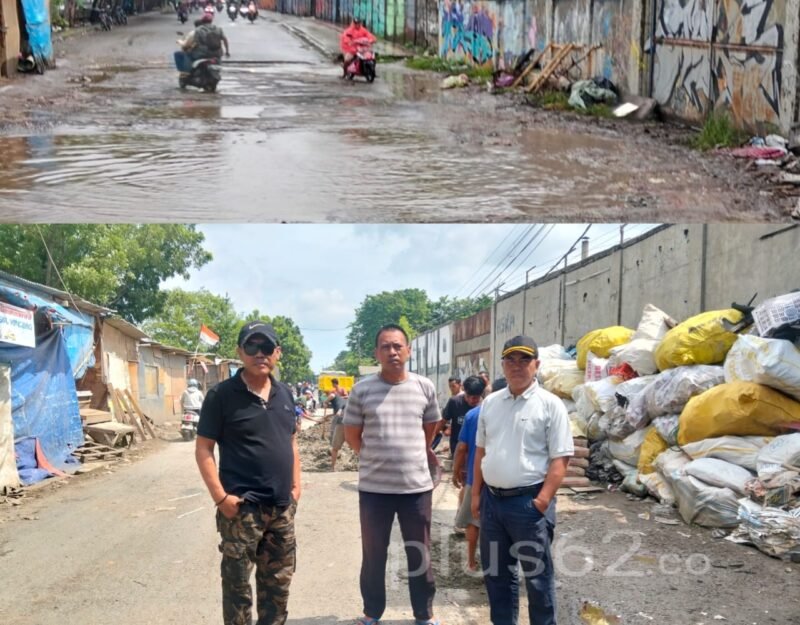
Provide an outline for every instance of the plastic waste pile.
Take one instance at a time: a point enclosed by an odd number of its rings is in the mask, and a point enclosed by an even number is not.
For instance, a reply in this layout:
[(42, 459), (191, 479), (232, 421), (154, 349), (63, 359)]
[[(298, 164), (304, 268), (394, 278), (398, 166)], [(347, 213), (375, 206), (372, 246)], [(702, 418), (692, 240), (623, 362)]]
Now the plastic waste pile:
[(616, 326), (591, 330), (577, 342), (575, 359), (560, 344), (541, 349), (539, 379), (544, 388), (560, 396), (568, 408), (574, 436), (588, 438), (590, 449), (589, 466), (584, 469), (589, 478), (621, 485), (622, 490), (640, 496), (651, 496), (675, 508), (685, 523), (727, 529), (731, 541), (751, 544), (771, 556), (800, 561), (800, 291), (762, 301), (757, 306), (708, 311), (679, 322), (649, 303), (635, 329)]

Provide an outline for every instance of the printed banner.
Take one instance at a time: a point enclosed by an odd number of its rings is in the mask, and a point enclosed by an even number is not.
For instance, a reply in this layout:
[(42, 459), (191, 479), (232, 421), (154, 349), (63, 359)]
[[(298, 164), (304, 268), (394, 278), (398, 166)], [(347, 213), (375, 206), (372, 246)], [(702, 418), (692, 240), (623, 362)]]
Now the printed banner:
[(28, 347), (35, 347), (34, 311), (28, 310), (0, 302), (0, 341), (17, 345)]

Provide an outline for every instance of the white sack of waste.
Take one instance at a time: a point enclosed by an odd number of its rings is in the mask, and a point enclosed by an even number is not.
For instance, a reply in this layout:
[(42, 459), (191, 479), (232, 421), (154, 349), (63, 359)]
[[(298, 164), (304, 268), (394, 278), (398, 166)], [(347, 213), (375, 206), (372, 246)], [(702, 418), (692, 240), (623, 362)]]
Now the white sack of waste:
[(752, 335), (740, 335), (727, 355), (724, 365), (725, 382), (750, 381), (768, 386), (800, 400), (800, 350), (788, 340), (763, 338)]
[(682, 446), (682, 450), (693, 459), (704, 458), (717, 458), (737, 465), (754, 472), (757, 471), (757, 460), (759, 451), (771, 441), (773, 437), (755, 436), (721, 436), (688, 443)]
[(684, 469), (687, 474), (697, 478), (704, 482), (713, 486), (729, 488), (741, 496), (745, 494), (745, 484), (754, 477), (752, 473), (741, 466), (722, 460), (714, 458), (700, 458), (688, 463)]

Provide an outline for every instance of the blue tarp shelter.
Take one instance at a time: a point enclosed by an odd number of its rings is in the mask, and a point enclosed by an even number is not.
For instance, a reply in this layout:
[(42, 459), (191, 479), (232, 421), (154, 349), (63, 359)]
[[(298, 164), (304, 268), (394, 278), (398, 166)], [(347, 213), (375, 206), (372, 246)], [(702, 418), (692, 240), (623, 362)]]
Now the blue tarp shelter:
[(34, 292), (35, 284), (22, 280), (18, 281), (0, 276), (0, 300), (15, 306), (35, 311), (37, 326), (36, 346), (32, 348), (0, 342), (0, 361), (11, 365), (11, 396), (14, 437), (18, 444), (17, 452), (21, 481), (31, 483), (47, 477), (48, 473), (35, 470), (26, 473), (21, 469), (31, 464), (30, 452), (32, 447), (22, 439), (37, 439), (47, 459), (55, 468), (62, 469), (74, 460), (70, 453), (84, 442), (76, 389), (75, 380), (83, 376), (87, 368), (94, 365), (94, 337), (95, 319), (93, 315), (65, 307), (53, 300), (66, 298), (66, 294), (52, 294), (49, 300), (47, 287), (41, 287), (41, 293)]
[(21, 0), (24, 15), (27, 34), (32, 53), (38, 61), (48, 67), (53, 67), (54, 59), (51, 35), (51, 27), (48, 9), (46, 0)]
[[(11, 364), (12, 416), (15, 440), (29, 437), (38, 439), (47, 458), (54, 467), (62, 469), (69, 463), (72, 451), (83, 443), (83, 434), (74, 379), (61, 328), (57, 327), (38, 337), (36, 348), (0, 344), (0, 360)], [(43, 479), (47, 475), (38, 475), (33, 481)]]

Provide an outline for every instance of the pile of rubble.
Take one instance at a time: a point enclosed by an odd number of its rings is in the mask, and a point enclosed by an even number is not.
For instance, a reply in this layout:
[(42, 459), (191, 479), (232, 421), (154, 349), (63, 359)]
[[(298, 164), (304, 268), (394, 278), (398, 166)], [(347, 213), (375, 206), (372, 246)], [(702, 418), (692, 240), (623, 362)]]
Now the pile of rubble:
[[(297, 435), (300, 452), (302, 470), (308, 472), (322, 472), (331, 471), (330, 425), (328, 421), (303, 430)], [(358, 471), (358, 458), (345, 443), (339, 453), (336, 467), (336, 471)]]

